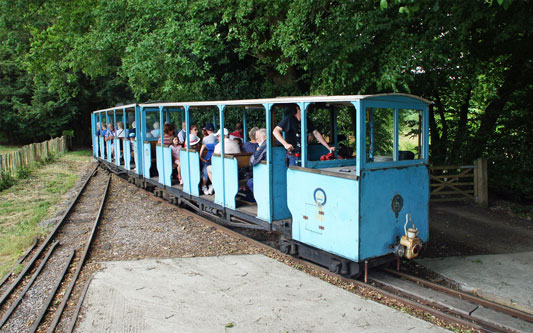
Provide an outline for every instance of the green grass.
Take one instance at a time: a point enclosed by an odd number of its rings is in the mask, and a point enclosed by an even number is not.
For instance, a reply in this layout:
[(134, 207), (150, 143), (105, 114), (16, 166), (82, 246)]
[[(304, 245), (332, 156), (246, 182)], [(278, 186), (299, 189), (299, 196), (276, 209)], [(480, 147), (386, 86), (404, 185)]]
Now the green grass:
[(20, 146), (12, 145), (0, 145), (0, 155), (10, 153), (16, 151), (20, 148)]
[(40, 221), (53, 215), (57, 209), (57, 204), (65, 200), (63, 196), (75, 183), (79, 177), (84, 165), (91, 161), (91, 151), (82, 152), (78, 151), (61, 155), (52, 163), (44, 165), (39, 164), (23, 179), (18, 179), (12, 187), (0, 192), (0, 239), (0, 277), (4, 276), (13, 266), (18, 258), (32, 243), (34, 238), (43, 235), (46, 231), (39, 227)]

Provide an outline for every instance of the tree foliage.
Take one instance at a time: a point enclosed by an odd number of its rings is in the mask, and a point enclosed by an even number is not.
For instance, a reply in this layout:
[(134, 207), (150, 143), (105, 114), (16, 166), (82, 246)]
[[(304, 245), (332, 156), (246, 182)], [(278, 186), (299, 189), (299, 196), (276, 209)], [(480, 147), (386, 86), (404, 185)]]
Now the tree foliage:
[(431, 158), (433, 163), (470, 163), (479, 156), (489, 156), (491, 183), (501, 193), (532, 199), (531, 171), (527, 168), (531, 161), (531, 107), (527, 104), (532, 98), (533, 43), (532, 36), (533, 7), (525, 0), (472, 1), (408, 0), (325, 1), (245, 0), (187, 0), (114, 1), (80, 0), (68, 1), (4, 0), (0, 2), (0, 129), (0, 139), (16, 142), (36, 141), (61, 133), (63, 129), (74, 128), (79, 142), (88, 142), (89, 115), (92, 110), (116, 104), (154, 100), (202, 100), (326, 94), (363, 94), (387, 92), (406, 92), (422, 96), (435, 102), (430, 119)]

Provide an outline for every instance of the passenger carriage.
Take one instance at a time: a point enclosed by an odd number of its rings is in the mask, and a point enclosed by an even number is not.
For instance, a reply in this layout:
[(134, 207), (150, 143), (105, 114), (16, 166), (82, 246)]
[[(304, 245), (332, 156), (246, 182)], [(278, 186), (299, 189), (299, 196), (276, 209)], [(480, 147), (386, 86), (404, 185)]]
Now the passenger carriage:
[[(115, 171), (128, 173), (131, 180), (143, 187), (154, 187), (158, 193), (166, 193), (170, 198), (226, 225), (277, 231), (283, 234), (281, 249), (328, 266), (333, 270), (349, 275), (358, 275), (361, 262), (379, 262), (394, 256), (417, 257), (421, 244), (428, 241), (428, 209), (429, 195), (428, 152), (428, 107), (430, 102), (422, 98), (404, 94), (290, 97), (249, 100), (137, 104), (95, 111), (93, 115), (93, 154), (99, 161), (113, 167)], [(182, 148), (180, 155), (183, 187), (171, 180), (172, 160), (170, 148), (147, 135), (147, 128), (156, 118), (162, 126), (166, 122), (186, 122), (187, 144), (189, 148), (189, 127), (193, 114), (212, 113), (216, 129), (226, 127), (225, 114), (230, 110), (241, 109), (245, 136), (247, 132), (247, 114), (260, 113), (264, 119), (267, 135), (267, 159), (253, 168), (255, 205), (239, 199), (239, 168), (247, 164), (249, 158), (246, 154), (230, 155), (221, 153), (212, 157), (214, 195), (205, 195), (199, 191), (200, 179), (200, 157), (198, 151)], [(133, 113), (137, 124), (134, 150), (142, 152), (136, 156), (134, 169), (125, 167), (127, 150), (123, 149), (124, 163), (117, 154), (112, 157), (108, 146), (104, 147), (107, 155), (102, 154), (102, 138), (96, 136), (96, 123), (103, 120), (117, 122), (116, 117), (127, 120), (127, 110)], [(284, 116), (283, 112), (297, 105), (301, 108), (301, 152), (299, 166), (287, 166), (285, 149), (278, 144), (271, 132)], [(322, 146), (309, 143), (307, 133), (307, 114), (322, 121), (315, 126), (326, 129), (330, 146), (344, 144), (344, 159), (320, 160), (328, 151)], [(344, 133), (341, 142), (340, 131)]]

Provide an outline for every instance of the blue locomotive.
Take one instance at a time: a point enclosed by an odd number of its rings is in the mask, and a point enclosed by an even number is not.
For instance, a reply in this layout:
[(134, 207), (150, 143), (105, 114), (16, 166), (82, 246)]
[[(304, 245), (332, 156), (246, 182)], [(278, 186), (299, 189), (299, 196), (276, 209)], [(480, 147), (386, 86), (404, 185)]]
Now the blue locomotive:
[[(380, 94), (374, 95), (320, 96), (197, 102), (168, 102), (124, 105), (92, 112), (92, 137), (94, 157), (113, 171), (127, 176), (131, 182), (165, 196), (170, 200), (229, 226), (275, 231), (282, 235), (280, 245), (281, 250), (327, 266), (333, 271), (352, 276), (360, 274), (362, 263), (379, 264), (392, 258), (404, 257), (410, 259), (418, 255), (422, 245), (428, 241), (428, 213), (429, 191), (428, 156), (429, 137), (428, 109), (431, 102), (416, 96), (404, 94)], [(193, 118), (209, 117), (216, 128), (225, 129), (225, 113), (241, 111), (244, 134), (250, 126), (250, 118), (261, 119), (266, 131), (265, 159), (250, 168), (250, 153), (225, 153), (225, 140), (220, 140), (221, 150), (212, 155), (210, 169), (214, 194), (206, 194), (200, 190), (202, 182), (202, 157), (194, 145), (198, 138), (190, 132)], [(290, 110), (298, 110), (299, 121), (293, 127), (297, 133), (298, 153), (292, 154), (273, 137), (281, 121)], [(184, 124), (184, 146), (179, 150), (180, 184), (173, 175), (174, 158), (169, 143), (164, 142), (162, 124)], [(247, 167), (253, 178), (253, 200), (244, 200), (241, 192), (245, 183), (241, 171)], [(313, 139), (313, 122), (325, 135)]]

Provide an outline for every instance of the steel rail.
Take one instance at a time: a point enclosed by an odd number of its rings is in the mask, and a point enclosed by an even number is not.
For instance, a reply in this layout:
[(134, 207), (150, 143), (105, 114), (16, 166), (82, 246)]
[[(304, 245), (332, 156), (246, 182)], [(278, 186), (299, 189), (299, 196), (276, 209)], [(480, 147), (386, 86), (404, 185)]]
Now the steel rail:
[(41, 263), (39, 267), (33, 275), (29, 282), (28, 282), (20, 295), (6, 312), (3, 317), (0, 321), (0, 328), (9, 320), (13, 312), (19, 304), (22, 299), (23, 299), (27, 292), (30, 288), (39, 275), (39, 274), (46, 264), (49, 258), (55, 249), (58, 244), (58, 242), (53, 243), (46, 256)]
[[(206, 224), (215, 228), (228, 235), (238, 239), (246, 241), (266, 250), (271, 251), (276, 254), (292, 260), (303, 265), (307, 265), (330, 277), (337, 278), (346, 283), (351, 284), (374, 291), (399, 302), (410, 306), (415, 309), (423, 311), (449, 323), (457, 324), (463, 326), (470, 327), (482, 331), (486, 331), (485, 327), (475, 322), (469, 320), (465, 320), (456, 316), (445, 313), (437, 309), (428, 306), (394, 294), (382, 289), (357, 280), (351, 279), (335, 273), (333, 273), (323, 267), (302, 259), (283, 253), (272, 247), (251, 238), (238, 233), (222, 225), (207, 219), (188, 210), (180, 208), (180, 211), (191, 217), (196, 218)], [(170, 204), (167, 200), (160, 198), (155, 199), (166, 203)], [(500, 327), (496, 331), (503, 331)]]
[(80, 296), (76, 309), (72, 317), (71, 322), (68, 329), (65, 331), (69, 332), (73, 332), (77, 321), (80, 310), (84, 300), (91, 281), (93, 280), (90, 277), (87, 281), (82, 293)]
[(47, 299), (44, 303), (36, 319), (33, 323), (32, 327), (30, 329), (31, 332), (35, 332), (42, 321), (46, 313), (62, 282), (64, 278), (67, 273), (75, 254), (75, 250), (72, 250), (70, 255), (64, 268), (62, 273), (59, 278), (56, 282), (56, 284), (54, 288), (51, 292)]
[[(494, 326), (492, 324), (473, 318), (466, 318), (445, 312), (438, 308), (429, 306), (415, 301), (361, 281), (348, 278), (338, 274), (330, 272), (328, 269), (305, 260), (283, 253), (272, 247), (255, 240), (251, 238), (238, 233), (221, 224), (212, 221), (201, 215), (195, 213), (186, 209), (179, 208), (184, 214), (197, 219), (206, 224), (215, 228), (228, 235), (248, 242), (266, 250), (271, 251), (276, 254), (294, 261), (300, 264), (311, 267), (325, 275), (341, 280), (346, 283), (355, 285), (355, 286), (376, 292), (388, 298), (409, 306), (414, 309), (422, 311), (431, 315), (450, 324), (454, 324), (475, 329), (481, 331), (485, 331), (508, 332), (504, 327)], [(156, 199), (169, 204), (168, 200), (162, 198), (156, 197)]]
[(111, 174), (109, 174), (108, 180), (105, 189), (97, 216), (96, 216), (93, 228), (91, 233), (86, 244), (83, 252), (78, 262), (76, 270), (68, 287), (64, 294), (62, 301), (60, 305), (56, 310), (53, 320), (48, 329), (48, 332), (53, 332), (57, 326), (60, 320), (67, 302), (73, 290), (85, 261), (87, 256), (102, 214), (104, 205), (106, 200), (109, 187), (111, 180)]
[(0, 283), (0, 287), (4, 286), (3, 285), (9, 278), (14, 271), (17, 266), (21, 264), (35, 247), (37, 244), (37, 238), (34, 238), (34, 240), (31, 246), (30, 247), (17, 262), (14, 266), (4, 277)]
[(78, 193), (61, 218), (59, 223), (57, 223), (53, 230), (41, 245), (30, 261), (21, 272), (18, 277), (10, 286), (6, 291), (0, 298), (0, 306), (2, 306), (5, 301), (22, 280), (27, 272), (28, 272), (33, 265), (37, 259), (42, 253), (47, 245), (48, 245), (59, 229), (63, 224), (66, 218), (70, 213), (73, 207), (83, 192), (86, 186), (90, 179), (94, 176), (97, 171), (99, 165), (97, 165), (90, 174), (90, 175), (86, 180)]
[(386, 272), (409, 280), (420, 284), (425, 286), (454, 296), (459, 297), (472, 302), (483, 306), (489, 308), (491, 308), (499, 312), (507, 314), (511, 316), (516, 317), (529, 322), (533, 322), (533, 315), (528, 314), (523, 312), (516, 309), (511, 308), (504, 305), (487, 300), (480, 297), (476, 296), (460, 291), (455, 290), (423, 279), (406, 273), (390, 269), (382, 269)]

